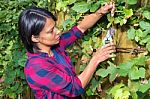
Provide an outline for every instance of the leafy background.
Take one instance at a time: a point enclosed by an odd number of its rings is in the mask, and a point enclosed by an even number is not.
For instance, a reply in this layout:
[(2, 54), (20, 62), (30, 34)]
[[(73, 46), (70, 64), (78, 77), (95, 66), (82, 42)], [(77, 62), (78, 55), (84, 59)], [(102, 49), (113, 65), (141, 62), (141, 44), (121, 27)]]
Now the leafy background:
[[(118, 48), (125, 47), (129, 47), (129, 45), (133, 45), (130, 47), (135, 47), (136, 49), (127, 50), (127, 48), (125, 48), (126, 53), (117, 51), (115, 59), (111, 59), (105, 62), (101, 63), (99, 67), (95, 73), (90, 83), (87, 87), (84, 97), (102, 97), (108, 99), (114, 98), (115, 99), (149, 99), (150, 97), (150, 59), (150, 21), (150, 0), (114, 0), (116, 7), (115, 16), (111, 18), (110, 13), (103, 16), (92, 28), (87, 31), (87, 33), (82, 40), (80, 40), (67, 50), (69, 52), (75, 66), (78, 74), (83, 71), (88, 62), (92, 55), (94, 49), (102, 46), (102, 40), (105, 35), (107, 31), (110, 27), (114, 27), (117, 31), (115, 35), (114, 40)], [(96, 11), (100, 7), (111, 0), (46, 0), (0, 0), (0, 76), (1, 80), (0, 87), (0, 97), (5, 99), (6, 98), (12, 98), (14, 99), (22, 96), (23, 92), (28, 89), (24, 76), (23, 72), (24, 64), (26, 60), (25, 50), (20, 41), (18, 37), (18, 33), (17, 28), (18, 17), (21, 11), (25, 8), (33, 5), (47, 9), (57, 16), (58, 20), (57, 24), (59, 28), (65, 31), (72, 27), (74, 25), (86, 15)], [(124, 39), (120, 38), (124, 36)], [(122, 44), (120, 43), (122, 40)]]

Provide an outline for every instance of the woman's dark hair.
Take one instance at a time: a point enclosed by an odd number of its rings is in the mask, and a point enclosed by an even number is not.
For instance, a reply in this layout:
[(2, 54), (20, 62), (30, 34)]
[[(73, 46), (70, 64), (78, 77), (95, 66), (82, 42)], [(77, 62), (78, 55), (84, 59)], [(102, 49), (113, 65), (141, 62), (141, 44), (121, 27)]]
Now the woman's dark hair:
[(56, 20), (56, 18), (52, 13), (45, 9), (41, 8), (34, 7), (30, 7), (30, 8), (23, 10), (24, 11), (20, 14), (18, 24), (19, 31), (19, 35), (24, 45), (28, 52), (33, 53), (34, 53), (33, 51), (33, 47), (36, 47), (32, 41), (31, 39), (32, 35), (37, 36), (38, 36), (40, 32), (41, 32), (44, 27), (46, 22), (46, 18), (52, 18), (55, 22)]

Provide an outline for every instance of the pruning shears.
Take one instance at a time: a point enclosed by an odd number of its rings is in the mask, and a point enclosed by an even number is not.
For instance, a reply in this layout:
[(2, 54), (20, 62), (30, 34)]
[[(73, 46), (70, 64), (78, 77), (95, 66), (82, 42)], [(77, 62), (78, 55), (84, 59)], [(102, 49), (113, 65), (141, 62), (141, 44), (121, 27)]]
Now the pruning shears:
[[(112, 22), (112, 26), (109, 28), (105, 37), (103, 40), (103, 45), (107, 44), (111, 42), (112, 42), (114, 35), (116, 31), (113, 25), (113, 24)], [(114, 5), (111, 11), (111, 17), (114, 17), (115, 11), (115, 7)], [(113, 4), (113, 6), (115, 2), (112, 0), (111, 1)]]

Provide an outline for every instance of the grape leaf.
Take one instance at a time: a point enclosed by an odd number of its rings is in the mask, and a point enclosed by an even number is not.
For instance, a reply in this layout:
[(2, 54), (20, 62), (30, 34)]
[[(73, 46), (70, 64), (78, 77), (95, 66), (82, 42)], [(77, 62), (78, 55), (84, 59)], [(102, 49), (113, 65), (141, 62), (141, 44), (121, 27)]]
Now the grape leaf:
[(81, 3), (77, 3), (71, 8), (77, 12), (82, 13), (83, 13), (87, 12), (90, 8), (91, 5), (85, 2), (79, 2)]
[(106, 69), (99, 69), (96, 73), (96, 75), (103, 77), (105, 77), (109, 74), (108, 73)]
[(149, 30), (150, 24), (150, 23), (144, 21), (140, 21), (140, 24), (139, 22), (140, 27), (144, 30)]
[(139, 90), (140, 91), (143, 93), (145, 93), (149, 88), (150, 90), (150, 78), (148, 82), (149, 83), (142, 85), (140, 85)]
[(150, 12), (148, 11), (144, 11), (143, 14), (143, 16), (149, 20), (150, 20)]
[(135, 30), (132, 26), (132, 28), (130, 28), (127, 32), (128, 35), (127, 35), (129, 39), (134, 39), (135, 37)]
[(137, 0), (127, 0), (127, 3), (131, 5), (133, 5), (137, 3)]

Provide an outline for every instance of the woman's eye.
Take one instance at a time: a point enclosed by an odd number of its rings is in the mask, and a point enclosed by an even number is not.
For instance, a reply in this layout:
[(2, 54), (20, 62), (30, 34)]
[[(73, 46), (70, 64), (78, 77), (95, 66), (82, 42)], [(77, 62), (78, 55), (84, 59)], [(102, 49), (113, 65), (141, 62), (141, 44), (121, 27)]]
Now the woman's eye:
[(52, 33), (53, 31), (53, 29), (47, 32), (48, 33)]

